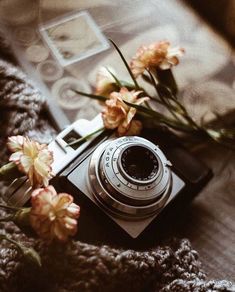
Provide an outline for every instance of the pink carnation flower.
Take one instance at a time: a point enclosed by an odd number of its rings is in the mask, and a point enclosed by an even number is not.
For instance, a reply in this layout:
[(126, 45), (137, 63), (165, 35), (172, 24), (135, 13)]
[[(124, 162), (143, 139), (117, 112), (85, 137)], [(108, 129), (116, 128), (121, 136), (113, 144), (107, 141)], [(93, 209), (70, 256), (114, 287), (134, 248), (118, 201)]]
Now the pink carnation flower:
[(127, 105), (124, 101), (135, 104), (139, 105), (148, 100), (150, 98), (146, 97), (138, 98), (138, 96), (142, 91), (130, 91), (124, 87), (120, 89), (120, 92), (112, 92), (109, 99), (105, 101), (106, 106), (102, 113), (103, 123), (104, 121), (104, 126), (108, 129), (117, 129), (117, 131), (120, 136), (133, 134), (131, 133), (139, 134), (141, 129), (142, 129), (142, 125), (140, 121), (134, 123), (133, 119), (136, 113), (136, 109)]
[(31, 225), (38, 235), (42, 238), (50, 242), (54, 239), (57, 239), (61, 241), (66, 241), (69, 236), (74, 236), (77, 231), (77, 220), (80, 214), (80, 207), (73, 202), (73, 197), (67, 193), (63, 193), (57, 194), (53, 186), (49, 186), (43, 189), (39, 189), (35, 190), (32, 194), (31, 204), (32, 204), (30, 215), (30, 221)]
[(141, 46), (137, 51), (136, 56), (132, 58), (130, 65), (132, 71), (135, 77), (137, 77), (144, 73), (145, 69), (158, 68), (164, 70), (169, 69), (173, 66), (179, 64), (179, 58), (184, 54), (184, 49), (178, 47), (172, 48), (169, 42), (165, 41), (162, 41), (153, 43), (148, 46)]

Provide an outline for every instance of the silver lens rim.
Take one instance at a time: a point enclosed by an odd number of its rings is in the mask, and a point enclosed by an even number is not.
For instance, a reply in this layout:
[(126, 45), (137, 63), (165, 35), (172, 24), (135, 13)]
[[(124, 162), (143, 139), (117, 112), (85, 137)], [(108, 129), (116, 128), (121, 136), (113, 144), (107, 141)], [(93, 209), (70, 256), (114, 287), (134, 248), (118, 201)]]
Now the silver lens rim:
[[(94, 197), (99, 204), (109, 212), (119, 217), (133, 220), (137, 220), (151, 216), (164, 206), (168, 199), (170, 194), (172, 183), (172, 176), (169, 168), (170, 164), (160, 149), (154, 144), (147, 140), (140, 137), (131, 136), (133, 137), (124, 137), (113, 140), (108, 140), (99, 145), (93, 153), (90, 160), (88, 171), (88, 183)], [(103, 177), (101, 173), (100, 163), (105, 152), (107, 152), (109, 148), (114, 148), (113, 145), (117, 145), (115, 151), (125, 144), (126, 143), (145, 143), (152, 146), (158, 154), (160, 163), (162, 164), (163, 170), (157, 179), (152, 191), (154, 192), (154, 187), (161, 185), (161, 191), (156, 195), (147, 200), (143, 200), (140, 195), (139, 204), (133, 204), (134, 200), (130, 195), (127, 202), (119, 199), (121, 198), (115, 195), (119, 192), (113, 186), (107, 178), (107, 172), (105, 175), (105, 169), (102, 169)], [(164, 186), (160, 183), (164, 175)], [(146, 196), (146, 189), (141, 192)]]

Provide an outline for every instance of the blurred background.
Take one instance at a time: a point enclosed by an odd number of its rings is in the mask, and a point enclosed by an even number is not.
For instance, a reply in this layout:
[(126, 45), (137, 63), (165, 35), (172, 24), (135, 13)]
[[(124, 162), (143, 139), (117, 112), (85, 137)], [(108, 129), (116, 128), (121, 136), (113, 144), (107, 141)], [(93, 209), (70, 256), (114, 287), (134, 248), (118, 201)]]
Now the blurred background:
[[(72, 86), (81, 91), (93, 91), (97, 71), (100, 66), (113, 67), (121, 79), (130, 79), (114, 48), (108, 45), (107, 38), (112, 38), (120, 48), (128, 61), (132, 58), (139, 46), (160, 40), (169, 40), (173, 46), (185, 47), (186, 53), (182, 60), (180, 65), (174, 68), (176, 77), (183, 99), (187, 100), (189, 109), (198, 122), (204, 116), (209, 121), (217, 116), (212, 112), (223, 114), (235, 106), (234, 96), (234, 61), (232, 45), (234, 45), (235, 23), (235, 0), (229, 0), (206, 1), (200, 0), (134, 0), (130, 1), (124, 0), (113, 1), (107, 0), (11, 0), (0, 0), (0, 20), (3, 26), (7, 31), (6, 35), (21, 65), (40, 85), (41, 89), (45, 89), (48, 100), (57, 105), (65, 118), (62, 124), (84, 117), (90, 119), (94, 117), (100, 110), (98, 103), (72, 93), (70, 89)], [(84, 11), (90, 15), (95, 24), (91, 26), (84, 17), (69, 23), (67, 27), (60, 26), (47, 31), (50, 35), (50, 44), (39, 28), (48, 27), (57, 21), (63, 23), (68, 15), (78, 15)], [(79, 50), (88, 56), (71, 61)], [(59, 57), (50, 45), (55, 43), (62, 53)], [(100, 32), (107, 43), (96, 37)], [(65, 63), (61, 61), (62, 55), (67, 59)], [(94, 49), (91, 54), (87, 54), (90, 48)], [(226, 95), (226, 99), (219, 98)]]
[[(90, 28), (83, 21), (79, 26), (77, 23), (64, 33), (56, 36), (57, 40), (63, 43), (65, 48), (70, 49), (68, 44), (74, 46), (74, 36), (76, 36), (76, 46), (89, 49), (90, 45), (94, 46), (94, 42), (88, 42), (89, 38), (93, 33), (102, 35), (105, 39), (112, 38), (122, 51), (127, 60), (131, 59), (140, 45), (166, 39), (174, 45), (179, 45), (185, 48), (186, 52), (179, 65), (174, 68), (175, 76), (180, 89), (180, 96), (190, 113), (199, 124), (202, 119), (209, 122), (217, 117), (217, 114), (224, 115), (232, 111), (234, 119), (235, 101), (235, 59), (234, 55), (235, 35), (235, 0), (106, 0), (0, 0), (0, 58), (7, 60), (14, 60), (8, 47), (11, 47), (16, 57), (15, 61), (22, 66), (48, 99), (48, 103), (61, 112), (58, 119), (61, 128), (70, 122), (83, 117), (90, 119), (100, 112), (101, 106), (93, 100), (77, 95), (71, 94), (70, 88), (75, 86), (78, 90), (91, 92), (94, 88), (97, 69), (101, 66), (109, 66), (113, 67), (121, 79), (128, 80), (129, 76), (113, 47), (104, 45), (100, 42), (102, 49), (91, 55), (65, 66), (57, 58), (41, 33), (39, 27), (46, 27), (57, 21), (62, 22), (67, 15), (75, 15), (85, 11), (92, 17), (93, 24)], [(234, 183), (235, 165), (234, 153), (220, 148), (212, 147), (206, 151), (201, 151), (198, 155), (209, 166), (214, 170), (215, 176), (212, 181), (194, 201), (191, 207), (186, 210), (168, 227), (172, 236), (189, 238), (200, 253), (205, 267), (211, 277), (234, 279), (234, 252), (234, 191), (235, 187)], [(67, 50), (65, 56), (70, 59), (72, 52)]]
[(230, 41), (233, 46), (235, 45), (235, 0), (219, 0), (215, 1), (211, 0), (203, 1), (205, 0), (185, 0), (186, 3), (190, 5), (210, 24)]

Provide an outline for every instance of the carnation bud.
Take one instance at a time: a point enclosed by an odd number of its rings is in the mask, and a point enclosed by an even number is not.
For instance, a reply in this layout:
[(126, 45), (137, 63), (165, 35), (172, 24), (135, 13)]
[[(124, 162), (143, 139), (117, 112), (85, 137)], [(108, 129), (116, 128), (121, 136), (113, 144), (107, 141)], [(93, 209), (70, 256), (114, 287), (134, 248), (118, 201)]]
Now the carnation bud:
[(23, 208), (21, 209), (20, 209), (14, 214), (13, 221), (17, 226), (21, 227), (25, 227), (30, 225), (29, 217), (31, 209), (32, 208)]
[(2, 166), (0, 169), (0, 180), (3, 181), (9, 181), (22, 176), (23, 174), (18, 170), (17, 165), (13, 162), (11, 162), (7, 164)]
[(19, 247), (21, 251), (23, 256), (24, 256), (25, 260), (40, 267), (42, 266), (40, 255), (32, 248), (30, 248), (20, 245), (20, 247)]

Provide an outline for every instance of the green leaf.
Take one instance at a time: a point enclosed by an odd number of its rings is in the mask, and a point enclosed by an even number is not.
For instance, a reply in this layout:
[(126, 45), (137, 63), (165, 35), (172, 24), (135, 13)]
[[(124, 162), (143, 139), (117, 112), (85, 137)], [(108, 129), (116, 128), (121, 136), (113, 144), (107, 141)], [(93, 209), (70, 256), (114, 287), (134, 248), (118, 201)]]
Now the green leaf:
[(144, 113), (153, 117), (155, 117), (159, 119), (164, 118), (162, 117), (164, 116), (159, 113), (149, 108), (147, 108), (141, 105), (139, 105), (125, 101), (124, 99), (123, 101), (124, 103), (131, 107), (138, 109), (140, 113), (141, 112)]
[(142, 75), (141, 75), (143, 79), (151, 85), (152, 85), (152, 83), (151, 78), (147, 75), (143, 73)]
[(32, 263), (40, 267), (42, 266), (40, 255), (32, 248), (29, 248), (23, 245), (23, 244), (16, 241), (10, 238), (6, 235), (5, 234), (1, 234), (0, 236), (0, 240), (6, 240), (14, 245), (18, 252), (20, 252), (28, 262)]
[(129, 106), (138, 109), (138, 113), (140, 114), (142, 113), (149, 116), (153, 118), (156, 118), (159, 123), (164, 124), (169, 127), (176, 130), (181, 131), (183, 131), (189, 133), (195, 132), (195, 129), (194, 129), (190, 126), (183, 123), (179, 121), (173, 120), (157, 112), (152, 109), (144, 107), (144, 106), (131, 103), (124, 100), (122, 101), (127, 104)]
[(129, 89), (135, 89), (135, 85), (131, 83), (126, 81), (121, 80), (120, 79), (121, 87), (125, 87)]
[(103, 127), (99, 129), (94, 131), (94, 132), (91, 133), (72, 142), (67, 144), (66, 147), (71, 146), (75, 146), (73, 145), (79, 144), (84, 141), (88, 140), (90, 138), (94, 135), (97, 134), (97, 133), (102, 131), (106, 129)]
[(1, 208), (11, 211), (17, 211), (22, 209), (20, 207), (10, 206), (2, 204), (0, 204), (0, 208)]
[(73, 89), (71, 89), (71, 90), (80, 95), (82, 95), (96, 100), (103, 101), (103, 102), (107, 100), (108, 98), (103, 96), (97, 95), (92, 94), (83, 92)]
[(116, 83), (119, 87), (120, 89), (122, 87), (121, 83), (117, 77), (116, 77), (114, 73), (110, 71), (108, 67), (105, 67), (106, 69), (109, 73), (114, 79)]
[(128, 72), (129, 72), (129, 74), (133, 81), (135, 85), (135, 88), (138, 89), (140, 88), (136, 80), (136, 79), (133, 74), (127, 62), (122, 53), (118, 47), (112, 39), (109, 39), (109, 40), (115, 48), (117, 51), (123, 62), (126, 67)]

